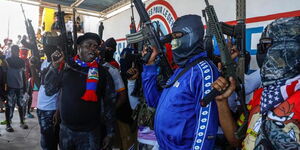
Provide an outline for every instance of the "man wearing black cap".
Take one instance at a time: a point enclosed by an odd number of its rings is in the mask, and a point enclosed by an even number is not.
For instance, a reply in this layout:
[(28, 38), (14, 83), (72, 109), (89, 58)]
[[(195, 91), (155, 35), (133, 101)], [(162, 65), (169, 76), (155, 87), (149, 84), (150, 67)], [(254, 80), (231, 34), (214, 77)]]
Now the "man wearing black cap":
[[(64, 57), (62, 53), (56, 52), (52, 55), (52, 58), (60, 58), (57, 60), (53, 60), (53, 67), (46, 76), (45, 83), (48, 88), (46, 86), (46, 94), (52, 95), (51, 94), (60, 89), (61, 93), (60, 92), (59, 108), (61, 120), (60, 131), (60, 149), (65, 150), (73, 149), (88, 150), (98, 150), (102, 148), (105, 149), (109, 146), (110, 140), (114, 133), (114, 104), (115, 94), (112, 79), (106, 69), (99, 64), (97, 49), (100, 43), (100, 39), (98, 35), (93, 33), (86, 33), (82, 36), (78, 37), (77, 41), (78, 47), (77, 55), (72, 58), (66, 58), (70, 60), (62, 70), (62, 64)], [(102, 130), (100, 126), (103, 120), (106, 128), (107, 136), (102, 141), (101, 136)], [(101, 119), (102, 113), (104, 120)]]

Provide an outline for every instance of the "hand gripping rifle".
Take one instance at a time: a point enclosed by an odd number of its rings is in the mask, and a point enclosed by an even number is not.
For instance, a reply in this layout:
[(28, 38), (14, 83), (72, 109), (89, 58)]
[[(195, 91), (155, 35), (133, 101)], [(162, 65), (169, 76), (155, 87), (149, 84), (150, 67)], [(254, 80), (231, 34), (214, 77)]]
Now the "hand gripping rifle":
[[(172, 69), (168, 62), (166, 57), (163, 51), (163, 48), (160, 41), (160, 38), (155, 29), (146, 10), (144, 5), (141, 0), (133, 0), (133, 2), (137, 10), (140, 17), (141, 23), (142, 21), (143, 27), (139, 32), (127, 35), (126, 35), (128, 43), (136, 43), (142, 40), (144, 40), (147, 45), (150, 46), (155, 46), (158, 50), (159, 55), (158, 53), (157, 59), (159, 60), (159, 64), (163, 78), (162, 81), (166, 81), (170, 78), (173, 73)], [(152, 51), (150, 47), (148, 47), (146, 55), (142, 58), (144, 62), (148, 62), (152, 53)], [(164, 83), (163, 83), (159, 85), (162, 87)]]
[(36, 37), (35, 32), (32, 25), (31, 20), (26, 18), (26, 17), (22, 4), (21, 5), (22, 11), (24, 16), (26, 29), (28, 36), (30, 44), (25, 41), (22, 43), (23, 45), (31, 50), (33, 56), (37, 59), (38, 59), (38, 62), (40, 62), (40, 58), (39, 51), (37, 45)]
[(245, 38), (246, 27), (245, 23), (246, 17), (246, 0), (236, 0), (236, 16), (237, 24), (235, 25), (229, 25), (225, 23), (221, 22), (221, 27), (224, 34), (234, 37), (236, 40), (237, 49), (240, 50), (240, 54), (238, 58), (237, 69), (237, 79), (239, 80), (240, 86), (237, 86), (237, 88), (236, 92), (238, 96), (238, 101), (240, 102), (240, 106), (241, 106), (238, 111), (241, 112), (245, 119), (244, 119), (243, 123), (235, 134), (235, 136), (239, 139), (240, 139), (244, 138), (247, 128), (249, 113), (247, 109), (247, 107), (245, 97), (245, 89), (244, 84), (245, 86), (244, 77), (246, 65), (245, 61), (246, 51), (246, 36)]
[[(233, 27), (228, 25), (224, 23), (219, 23), (218, 19), (213, 6), (208, 4), (208, 0), (205, 0), (206, 6), (205, 10), (208, 17), (208, 27), (216, 38), (218, 46), (220, 50), (221, 59), (222, 67), (222, 75), (228, 80), (229, 77), (233, 77), (236, 81), (236, 89), (238, 96), (240, 102), (246, 119), (244, 123), (238, 130), (235, 134), (238, 139), (242, 139), (247, 127), (247, 121), (248, 113), (245, 102), (244, 78), (244, 69), (245, 65), (244, 61), (245, 43), (245, 24), (244, 19), (240, 19), (238, 25)], [(242, 58), (239, 58), (239, 67), (231, 58), (230, 52), (225, 42), (224, 34), (230, 35), (236, 37), (237, 41), (237, 46), (242, 52)], [(202, 106), (206, 106), (211, 101), (218, 95), (222, 93), (214, 89), (200, 102)], [(237, 16), (241, 15), (239, 11)], [(239, 70), (238, 74), (237, 76), (237, 70)]]

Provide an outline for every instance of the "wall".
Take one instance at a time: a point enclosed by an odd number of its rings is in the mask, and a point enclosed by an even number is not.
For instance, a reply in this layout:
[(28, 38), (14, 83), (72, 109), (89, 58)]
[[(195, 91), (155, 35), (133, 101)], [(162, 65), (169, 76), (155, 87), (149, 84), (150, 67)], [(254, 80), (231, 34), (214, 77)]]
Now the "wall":
[[(247, 22), (247, 50), (252, 54), (252, 59), (250, 69), (256, 69), (257, 67), (255, 59), (256, 49), (256, 44), (257, 44), (262, 31), (265, 26), (273, 20), (277, 18), (283, 17), (300, 16), (300, 0), (247, 0), (246, 6)], [(176, 16), (180, 16), (188, 14), (197, 14), (202, 16), (202, 11), (205, 7), (204, 0), (151, 0), (146, 2), (146, 7), (148, 7), (148, 11), (152, 20), (158, 20), (162, 26), (163, 30), (168, 33), (168, 28), (172, 28), (172, 18), (176, 20)], [(103, 37), (106, 39), (110, 37), (114, 37), (118, 41), (118, 45), (116, 55), (117, 60), (119, 55), (119, 54), (126, 45), (125, 35), (129, 33), (129, 29), (131, 13), (130, 9), (127, 10), (108, 19), (104, 21), (105, 28)], [(235, 19), (235, 12), (236, 7), (235, 0), (209, 0), (210, 4), (214, 5), (217, 14), (220, 21), (228, 22), (232, 23)], [(138, 22), (139, 18), (137, 13), (134, 8), (135, 21)], [(97, 24), (96, 22), (93, 24)], [(154, 13), (159, 12), (161, 13)]]

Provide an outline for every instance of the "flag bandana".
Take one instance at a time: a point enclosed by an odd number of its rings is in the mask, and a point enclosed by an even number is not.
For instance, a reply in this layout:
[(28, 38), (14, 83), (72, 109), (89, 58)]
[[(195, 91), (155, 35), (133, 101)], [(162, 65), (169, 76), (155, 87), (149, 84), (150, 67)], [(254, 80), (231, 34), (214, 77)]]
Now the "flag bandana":
[(280, 81), (276, 82), (273, 84), (266, 86), (262, 87), (264, 88), (261, 99), (261, 113), (263, 114), (274, 108), (280, 104), (295, 93), (297, 91), (300, 89), (300, 75), (297, 76), (284, 82)]
[(93, 61), (88, 63), (81, 61), (78, 55), (77, 54), (74, 58), (74, 60), (79, 66), (84, 67), (89, 67), (86, 83), (86, 90), (84, 94), (81, 98), (86, 101), (98, 102), (98, 97), (96, 93), (97, 85), (97, 84), (99, 80), (99, 76), (98, 65), (99, 59), (97, 58)]

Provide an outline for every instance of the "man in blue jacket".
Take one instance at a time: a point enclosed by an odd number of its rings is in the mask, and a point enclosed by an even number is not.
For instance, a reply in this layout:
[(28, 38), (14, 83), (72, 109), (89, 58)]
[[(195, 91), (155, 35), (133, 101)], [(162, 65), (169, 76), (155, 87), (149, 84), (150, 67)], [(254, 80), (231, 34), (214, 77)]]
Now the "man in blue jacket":
[(157, 73), (158, 67), (155, 63), (155, 58), (157, 54), (155, 50), (151, 56), (149, 61), (144, 67), (144, 72), (142, 73), (144, 93), (149, 106), (156, 108), (155, 125), (155, 132), (160, 148), (164, 150), (185, 150), (189, 149), (202, 150), (208, 150), (213, 148), (215, 138), (218, 128), (218, 113), (217, 106), (215, 101), (211, 102), (207, 107), (201, 107), (199, 101), (210, 92), (212, 84), (218, 77), (218, 71), (215, 65), (210, 60), (206, 59), (207, 55), (203, 48), (203, 44), (204, 28), (200, 16), (194, 15), (187, 15), (181, 17), (176, 20), (172, 28), (173, 33), (181, 33), (181, 36), (172, 40), (172, 49), (174, 61), (179, 67), (174, 73), (167, 84), (172, 82), (177, 75), (189, 64), (200, 59), (202, 60), (192, 67), (177, 80), (172, 86), (161, 91), (157, 90)]

